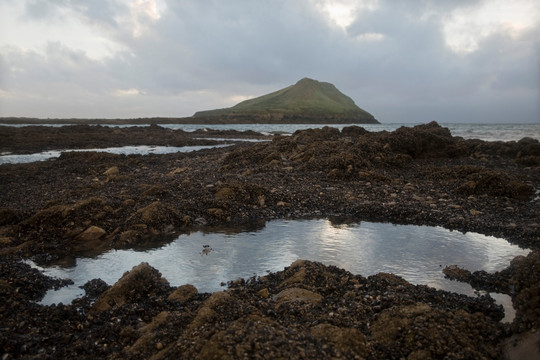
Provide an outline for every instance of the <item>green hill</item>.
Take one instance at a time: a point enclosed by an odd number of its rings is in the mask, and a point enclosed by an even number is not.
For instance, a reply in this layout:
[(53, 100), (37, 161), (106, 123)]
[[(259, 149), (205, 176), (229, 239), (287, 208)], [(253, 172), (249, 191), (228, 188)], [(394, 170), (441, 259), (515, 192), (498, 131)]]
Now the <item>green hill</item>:
[(379, 123), (372, 115), (358, 107), (351, 98), (343, 94), (332, 84), (325, 82), (321, 82), (307, 78), (303, 78), (295, 84), (272, 93), (244, 101), (230, 108), (196, 112), (193, 117), (200, 121), (216, 123), (367, 123)]

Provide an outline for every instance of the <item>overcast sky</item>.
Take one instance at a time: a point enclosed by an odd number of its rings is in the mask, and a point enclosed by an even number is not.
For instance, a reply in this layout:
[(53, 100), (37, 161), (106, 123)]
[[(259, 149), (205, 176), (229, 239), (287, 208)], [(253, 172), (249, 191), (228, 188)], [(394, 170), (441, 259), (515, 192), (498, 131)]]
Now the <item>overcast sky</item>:
[(107, 118), (114, 117), (190, 116), (197, 111), (231, 106), (245, 99), (265, 94), (295, 83), (304, 77), (330, 82), (382, 122), (497, 122), (540, 123), (540, 6), (537, 0), (363, 0), (226, 0), (0, 0), (0, 116)]

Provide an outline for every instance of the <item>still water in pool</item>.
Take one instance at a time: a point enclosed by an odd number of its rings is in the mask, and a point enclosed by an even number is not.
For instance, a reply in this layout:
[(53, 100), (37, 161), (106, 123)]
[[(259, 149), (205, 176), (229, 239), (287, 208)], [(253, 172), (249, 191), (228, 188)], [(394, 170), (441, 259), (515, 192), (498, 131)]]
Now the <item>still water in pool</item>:
[(181, 152), (189, 152), (221, 147), (231, 146), (227, 144), (219, 144), (215, 145), (208, 145), (186, 146), (179, 147), (171, 146), (149, 146), (145, 145), (114, 147), (102, 148), (80, 149), (53, 150), (30, 154), (14, 154), (4, 153), (0, 154), (0, 165), (5, 164), (14, 164), (29, 163), (57, 158), (64, 152), (103, 152), (122, 155), (132, 155), (165, 154)]
[[(73, 267), (53, 266), (42, 270), (53, 277), (73, 279), (74, 285), (55, 291), (49, 291), (43, 300), (42, 304), (67, 303), (85, 293), (79, 287), (89, 280), (99, 278), (113, 285), (124, 273), (143, 261), (158, 269), (173, 286), (189, 283), (197, 287), (200, 292), (212, 292), (222, 290), (221, 282), (279, 271), (298, 259), (312, 260), (343, 268), (355, 274), (367, 276), (382, 272), (397, 274), (414, 284), (428, 285), (436, 288), (474, 296), (475, 292), (469, 285), (445, 279), (442, 270), (446, 265), (456, 264), (471, 271), (482, 269), (491, 272), (504, 269), (516, 255), (525, 255), (529, 252), (502, 239), (474, 233), (462, 233), (438, 227), (434, 227), (365, 222), (345, 225), (335, 225), (328, 220), (317, 220), (269, 221), (262, 229), (254, 231), (218, 230), (211, 232), (197, 232), (181, 236), (165, 246), (144, 251), (126, 250), (112, 250), (93, 258), (79, 258)], [(497, 301), (505, 306), (507, 313), (512, 311), (510, 299), (507, 295), (493, 294)]]

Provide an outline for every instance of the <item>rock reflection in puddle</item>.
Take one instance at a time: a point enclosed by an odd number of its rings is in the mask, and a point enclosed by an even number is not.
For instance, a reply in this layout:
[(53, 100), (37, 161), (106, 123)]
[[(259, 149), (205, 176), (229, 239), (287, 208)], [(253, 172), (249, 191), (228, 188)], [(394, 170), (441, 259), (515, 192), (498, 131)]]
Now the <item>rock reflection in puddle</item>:
[[(75, 285), (55, 291), (49, 291), (41, 303), (48, 304), (62, 302), (67, 303), (84, 292), (79, 287), (89, 280), (99, 278), (110, 284), (115, 283), (124, 273), (143, 261), (158, 269), (172, 285), (192, 284), (202, 292), (214, 292), (222, 289), (220, 284), (240, 277), (245, 278), (281, 270), (299, 258), (337, 266), (366, 277), (381, 272), (394, 273), (414, 284), (424, 284), (439, 289), (475, 296), (475, 292), (469, 285), (445, 279), (442, 270), (446, 265), (456, 264), (471, 271), (484, 270), (491, 272), (504, 269), (516, 255), (525, 255), (529, 252), (502, 239), (474, 233), (453, 232), (440, 227), (434, 227), (363, 222), (359, 224), (333, 225), (329, 220), (305, 220), (301, 221), (271, 221), (260, 231), (232, 232), (221, 229), (215, 232), (197, 232), (187, 235), (182, 235), (172, 242), (159, 248), (144, 251), (126, 250), (113, 250), (92, 258), (78, 258), (75, 267), (67, 268), (55, 266), (43, 270), (51, 276), (73, 279)], [(496, 299), (506, 307), (511, 306), (509, 298), (502, 295)], [(212, 248), (201, 257), (201, 249)]]

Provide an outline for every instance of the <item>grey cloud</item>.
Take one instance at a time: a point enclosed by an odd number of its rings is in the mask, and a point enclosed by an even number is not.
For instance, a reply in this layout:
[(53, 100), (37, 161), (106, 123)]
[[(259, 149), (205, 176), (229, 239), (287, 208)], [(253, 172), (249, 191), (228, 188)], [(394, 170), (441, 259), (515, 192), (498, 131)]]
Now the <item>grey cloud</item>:
[[(392, 3), (382, 7), (367, 17), (359, 17), (357, 22), (347, 29), (351, 35), (368, 32), (380, 32), (386, 35), (385, 41), (366, 58), (359, 57), (357, 72), (362, 74), (362, 85), (349, 85), (352, 93), (366, 86), (376, 94), (372, 99), (382, 109), (380, 113), (388, 113), (385, 107), (402, 108), (401, 113), (415, 114), (414, 119), (425, 121), (432, 119), (457, 117), (477, 120), (482, 118), (482, 109), (486, 110), (483, 117), (489, 121), (504, 121), (512, 110), (514, 115), (519, 114), (523, 121), (534, 121), (540, 117), (535, 100), (538, 96), (539, 86), (538, 76), (533, 75), (539, 68), (533, 64), (539, 58), (530, 52), (538, 54), (538, 36), (524, 35), (517, 41), (501, 34), (494, 34), (482, 42), (478, 51), (468, 55), (455, 54), (445, 48), (441, 27), (442, 15), (424, 17), (423, 21), (417, 21), (412, 15), (425, 13), (422, 8), (400, 7)], [(528, 90), (517, 97), (511, 91), (518, 88)], [(363, 91), (364, 97), (369, 99), (369, 91)], [(398, 118), (395, 111), (390, 117), (394, 119)], [(538, 35), (538, 26), (533, 32)]]
[(72, 0), (75, 9), (84, 15), (87, 20), (93, 23), (103, 23), (117, 27), (118, 25), (115, 16), (127, 10), (125, 6), (113, 0), (94, 0), (90, 1), (82, 0)]
[[(69, 108), (76, 112), (75, 102), (83, 109), (92, 109), (87, 103), (101, 102), (102, 116), (122, 116), (122, 111), (130, 116), (189, 115), (198, 110), (226, 106), (226, 98), (233, 95), (259, 95), (291, 84), (305, 76), (331, 82), (382, 121), (388, 122), (472, 119), (490, 121), (504, 121), (512, 115), (529, 122), (540, 118), (537, 102), (540, 82), (539, 62), (540, 26), (516, 39), (498, 32), (483, 40), (478, 51), (465, 55), (455, 54), (445, 46), (441, 23), (456, 7), (477, 5), (479, 1), (440, 2), (436, 1), (380, 1), (378, 10), (360, 12), (355, 22), (344, 31), (330, 25), (309, 1), (284, 1), (260, 2), (240, 0), (222, 1), (168, 1), (166, 9), (158, 20), (139, 18), (146, 28), (136, 37), (124, 19), (129, 10), (117, 0), (88, 1), (77, 0), (27, 1), (27, 17), (39, 18), (38, 11), (45, 11), (49, 19), (62, 8), (69, 8), (102, 35), (120, 44), (125, 49), (97, 62), (58, 43), (49, 43), (44, 54), (12, 50), (0, 58), (2, 69), (17, 67), (25, 71), (7, 73), (6, 82), (13, 91), (46, 92), (50, 83), (57, 92), (52, 98), (75, 98)], [(117, 89), (139, 89), (145, 96), (116, 98), (110, 95)], [(385, 34), (380, 42), (356, 38), (367, 33)], [(196, 99), (192, 94), (206, 90)]]
[(252, 82), (263, 83), (278, 78), (289, 77), (291, 72), (298, 71), (300, 66), (304, 72), (314, 68), (318, 59), (324, 55), (324, 45), (327, 41), (328, 32), (306, 7), (299, 2), (244, 2), (239, 6), (235, 6), (228, 2), (216, 2), (210, 7), (191, 2), (180, 2), (171, 7), (180, 26), (180, 32), (169, 40), (174, 41), (180, 38), (191, 58), (200, 68), (201, 75), (210, 74), (213, 80), (226, 82), (235, 79), (249, 78)]
[(25, 2), (25, 16), (30, 20), (37, 20), (53, 22), (61, 20), (65, 16), (62, 10), (70, 10), (80, 15), (86, 21), (91, 23), (112, 25), (117, 26), (115, 16), (120, 13), (126, 10), (126, 6), (114, 0), (94, 0), (90, 1), (82, 0), (30, 0)]
[(46, 20), (57, 15), (58, 6), (60, 2), (65, 2), (63, 1), (52, 1), (36, 0), (32, 0), (25, 3), (25, 15), (30, 19)]
[(167, 10), (149, 34), (138, 37), (126, 37), (125, 43), (136, 56), (123, 55), (121, 61), (113, 61), (121, 76), (133, 74), (155, 92), (173, 92), (186, 86), (197, 88), (217, 87), (221, 89), (235, 87), (234, 83), (271, 84), (293, 81), (320, 68), (322, 60), (327, 57), (325, 46), (331, 41), (329, 33), (320, 21), (309, 12), (309, 8), (288, 2), (275, 2), (259, 4), (248, 2), (240, 9), (228, 3), (218, 2), (211, 7), (195, 2), (170, 2)]
[(493, 74), (496, 78), (492, 85), (493, 87), (501, 90), (506, 89), (539, 90), (540, 86), (540, 40), (540, 25), (525, 34), (517, 41), (506, 34), (502, 33), (497, 33), (485, 39), (480, 45), (481, 50), (471, 57), (471, 67), (475, 69), (482, 69)]
[[(2, 59), (3, 76), (1, 86), (3, 90), (8, 92), (9, 99), (14, 97), (26, 99), (29, 104), (22, 109), (30, 110), (40, 104), (46, 109), (54, 104), (59, 112), (66, 114), (66, 108), (76, 109), (75, 104), (83, 105), (95, 101), (100, 97), (110, 95), (110, 90), (120, 85), (113, 77), (107, 76), (106, 66), (99, 62), (88, 58), (84, 52), (71, 50), (59, 43), (48, 43), (44, 54), (16, 49), (17, 48), (4, 49)], [(10, 100), (1, 106), (5, 108), (11, 106)], [(37, 117), (39, 112), (32, 115)], [(96, 107), (95, 103), (91, 106)]]

